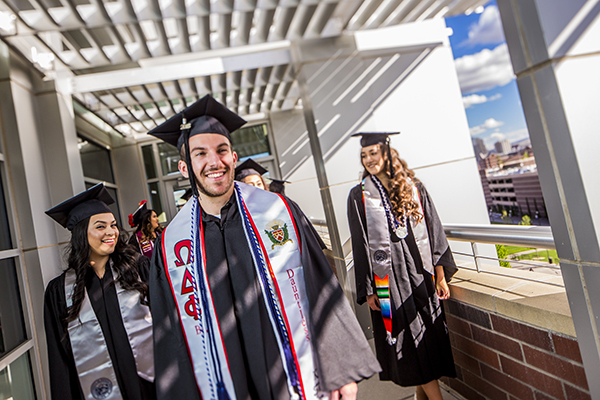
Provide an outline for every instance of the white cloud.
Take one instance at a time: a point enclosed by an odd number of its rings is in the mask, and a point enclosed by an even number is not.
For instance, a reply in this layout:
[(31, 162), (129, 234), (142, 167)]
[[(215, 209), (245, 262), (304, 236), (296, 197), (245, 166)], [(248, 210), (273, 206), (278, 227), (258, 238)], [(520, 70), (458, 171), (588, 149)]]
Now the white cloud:
[(506, 139), (506, 135), (502, 133), (498, 132), (495, 132), (493, 133), (489, 136), (497, 141), (501, 141), (505, 139)]
[(463, 97), (463, 103), (465, 108), (469, 108), (473, 105), (485, 103), (491, 101), (493, 101), (500, 98), (502, 94), (498, 93), (490, 97), (483, 95), (474, 94), (466, 96)]
[(472, 55), (466, 55), (455, 60), (455, 65), (462, 93), (466, 94), (474, 92), (492, 89), (498, 86), (504, 86), (512, 80), (514, 76), (506, 43), (504, 43), (491, 50), (485, 49)]
[(488, 118), (490, 119), (485, 120), (483, 124), (470, 128), (470, 132), (471, 136), (475, 136), (480, 134), (490, 129), (496, 128), (501, 126), (504, 125), (504, 122), (498, 121), (493, 118)]
[(497, 44), (505, 41), (499, 11), (497, 6), (489, 6), (485, 8), (478, 21), (469, 27), (468, 38), (465, 42), (461, 43), (464, 45), (475, 45), (480, 44), (484, 45), (489, 44)]

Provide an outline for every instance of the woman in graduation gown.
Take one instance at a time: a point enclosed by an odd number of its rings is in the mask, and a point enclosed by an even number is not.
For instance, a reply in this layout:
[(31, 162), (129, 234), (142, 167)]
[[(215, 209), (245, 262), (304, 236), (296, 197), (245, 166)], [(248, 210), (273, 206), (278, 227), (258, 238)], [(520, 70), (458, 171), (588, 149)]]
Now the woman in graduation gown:
[(416, 179), (404, 160), (400, 159), (397, 151), (389, 147), (389, 134), (360, 133), (352, 136), (361, 135), (361, 159), (364, 169), (362, 182), (351, 190), (348, 200), (348, 212), (354, 261), (358, 303), (362, 304), (366, 301), (370, 306), (377, 357), (382, 367), (380, 380), (390, 380), (401, 386), (417, 386), (417, 399), (442, 399), (437, 379), (443, 376), (456, 377), (455, 369), (441, 301), (450, 297), (448, 282), (457, 269), (441, 224), (432, 201), (422, 183)]
[(44, 313), (52, 400), (114, 399), (133, 400), (155, 400), (152, 322), (147, 303), (149, 260), (139, 255), (127, 244), (116, 223), (114, 216), (107, 205), (114, 202), (101, 183), (45, 212), (72, 233), (67, 250), (67, 270), (48, 284), (45, 295)]
[(155, 211), (147, 208), (147, 201), (140, 202), (138, 209), (133, 213), (129, 215), (129, 223), (132, 228), (136, 228), (128, 243), (137, 251), (141, 254), (151, 259), (152, 256), (156, 239), (163, 229), (159, 222), (158, 217)]

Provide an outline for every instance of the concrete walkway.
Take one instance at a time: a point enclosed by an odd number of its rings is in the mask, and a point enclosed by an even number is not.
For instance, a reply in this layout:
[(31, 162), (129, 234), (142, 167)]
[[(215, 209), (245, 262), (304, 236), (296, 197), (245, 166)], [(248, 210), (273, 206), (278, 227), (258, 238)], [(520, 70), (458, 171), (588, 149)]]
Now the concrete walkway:
[[(362, 381), (358, 385), (358, 393), (357, 400), (413, 400), (415, 392), (415, 387), (401, 387), (389, 381), (380, 381), (377, 373), (376, 375), (367, 380)], [(464, 400), (464, 398), (441, 383), (440, 383), (442, 394), (444, 400)], [(373, 339), (369, 339), (369, 343), (374, 352), (374, 346)]]

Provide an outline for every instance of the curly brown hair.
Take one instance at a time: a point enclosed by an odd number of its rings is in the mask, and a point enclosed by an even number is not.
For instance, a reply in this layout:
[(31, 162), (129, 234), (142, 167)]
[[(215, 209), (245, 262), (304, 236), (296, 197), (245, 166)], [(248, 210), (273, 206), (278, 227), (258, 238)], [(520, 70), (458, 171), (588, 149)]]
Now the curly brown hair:
[[(419, 204), (413, 198), (413, 192), (412, 187), (408, 178), (409, 178), (415, 183), (419, 182), (416, 177), (414, 171), (409, 168), (405, 160), (401, 159), (397, 150), (390, 148), (393, 170), (394, 168), (394, 176), (391, 178), (389, 167), (387, 145), (383, 144), (377, 144), (384, 160), (384, 166), (386, 175), (389, 179), (389, 196), (395, 218), (401, 218), (403, 215), (407, 217), (413, 217), (417, 223), (421, 221), (423, 217), (419, 210)], [(365, 168), (363, 174), (363, 179), (370, 175)]]

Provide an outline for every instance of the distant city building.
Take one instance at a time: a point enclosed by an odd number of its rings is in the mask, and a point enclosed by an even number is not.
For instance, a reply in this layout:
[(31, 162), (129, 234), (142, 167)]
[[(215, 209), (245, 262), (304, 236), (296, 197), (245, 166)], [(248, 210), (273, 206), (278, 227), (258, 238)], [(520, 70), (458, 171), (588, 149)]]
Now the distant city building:
[(512, 147), (509, 141), (507, 140), (502, 140), (504, 141), (499, 141), (495, 143), (495, 149), (498, 154), (507, 154), (511, 153), (512, 149)]
[(489, 169), (485, 171), (480, 171), (480, 175), (485, 194), (486, 203), (489, 209), (495, 212), (509, 211), (512, 216), (528, 215), (532, 218), (538, 217), (543, 218), (547, 218), (545, 205), (536, 166), (532, 157), (529, 159), (523, 160), (528, 164), (518, 168), (498, 169)]
[(477, 161), (478, 161), (485, 157), (488, 153), (487, 147), (485, 145), (484, 141), (480, 138), (472, 138), (472, 142)]
[(478, 160), (479, 169), (484, 171), (491, 169), (497, 169), (499, 166), (499, 157), (497, 154), (493, 153), (489, 153), (488, 155)]

